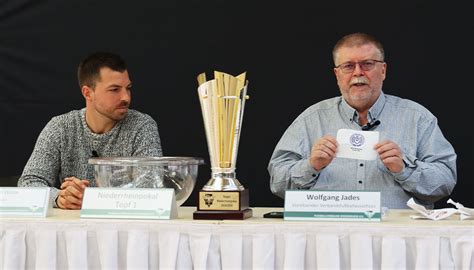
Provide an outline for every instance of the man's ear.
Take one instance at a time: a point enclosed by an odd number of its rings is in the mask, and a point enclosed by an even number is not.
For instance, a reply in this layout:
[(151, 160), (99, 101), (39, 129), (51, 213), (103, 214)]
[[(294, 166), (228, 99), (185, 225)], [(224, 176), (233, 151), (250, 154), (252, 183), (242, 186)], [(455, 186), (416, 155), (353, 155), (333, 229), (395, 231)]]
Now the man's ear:
[(382, 71), (383, 77), (383, 81), (386, 77), (387, 67), (387, 63), (383, 63), (383, 73)]
[(91, 101), (92, 96), (91, 98), (91, 96), (93, 91), (94, 90), (89, 87), (90, 86), (85, 85), (81, 87), (81, 91), (83, 96), (86, 100), (87, 101)]

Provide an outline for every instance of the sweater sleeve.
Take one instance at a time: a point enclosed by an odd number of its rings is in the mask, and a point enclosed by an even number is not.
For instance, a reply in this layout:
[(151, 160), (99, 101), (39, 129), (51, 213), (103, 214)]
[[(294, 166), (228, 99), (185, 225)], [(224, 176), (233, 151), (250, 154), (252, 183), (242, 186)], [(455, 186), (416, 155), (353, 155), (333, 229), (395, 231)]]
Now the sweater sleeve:
[(55, 200), (59, 194), (59, 181), (58, 181), (60, 166), (60, 138), (58, 125), (53, 118), (44, 128), (39, 135), (32, 153), (24, 168), (23, 172), (18, 182), (18, 187), (51, 187), (52, 189), (50, 195), (51, 204), (55, 207), (57, 207)]

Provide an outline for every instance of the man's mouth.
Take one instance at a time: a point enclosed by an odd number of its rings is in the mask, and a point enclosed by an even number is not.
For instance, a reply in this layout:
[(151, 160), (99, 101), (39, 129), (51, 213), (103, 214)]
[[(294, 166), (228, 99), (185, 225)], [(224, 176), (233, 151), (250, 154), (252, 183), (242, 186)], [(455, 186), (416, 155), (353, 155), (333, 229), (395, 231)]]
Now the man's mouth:
[(368, 85), (365, 83), (354, 83), (350, 85), (353, 86), (357, 86), (358, 87)]

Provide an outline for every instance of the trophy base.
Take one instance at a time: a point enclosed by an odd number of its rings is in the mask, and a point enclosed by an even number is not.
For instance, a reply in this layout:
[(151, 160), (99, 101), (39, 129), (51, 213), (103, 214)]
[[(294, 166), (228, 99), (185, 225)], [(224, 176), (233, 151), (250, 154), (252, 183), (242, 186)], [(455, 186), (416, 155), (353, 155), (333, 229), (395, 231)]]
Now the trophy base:
[(246, 210), (238, 211), (202, 211), (198, 210), (193, 213), (193, 219), (198, 220), (243, 220), (252, 217), (252, 209), (244, 209)]
[(199, 198), (197, 210), (193, 214), (193, 219), (207, 219), (216, 220), (229, 219), (240, 220), (248, 218), (252, 216), (252, 211), (249, 207), (249, 192), (247, 188), (243, 190), (231, 191), (207, 191), (203, 190), (199, 191)]

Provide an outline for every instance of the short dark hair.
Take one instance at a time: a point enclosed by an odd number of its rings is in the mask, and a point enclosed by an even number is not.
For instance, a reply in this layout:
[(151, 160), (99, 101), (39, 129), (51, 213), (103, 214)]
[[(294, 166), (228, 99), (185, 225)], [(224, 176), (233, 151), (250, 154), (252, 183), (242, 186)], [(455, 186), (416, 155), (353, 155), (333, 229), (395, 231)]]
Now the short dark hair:
[(333, 56), (333, 60), (335, 64), (336, 56), (338, 50), (342, 47), (354, 47), (361, 46), (367, 44), (372, 44), (377, 47), (378, 50), (380, 51), (381, 61), (384, 61), (385, 56), (384, 49), (380, 41), (375, 38), (375, 37), (365, 33), (359, 33), (354, 33), (346, 35), (339, 40), (334, 47), (332, 52)]
[(84, 59), (81, 62), (78, 67), (77, 75), (80, 88), (85, 85), (94, 88), (96, 83), (100, 78), (100, 70), (105, 67), (109, 68), (112, 70), (120, 72), (124, 72), (127, 68), (125, 61), (118, 55), (110, 52), (98, 51), (100, 52), (95, 52), (89, 55)]

